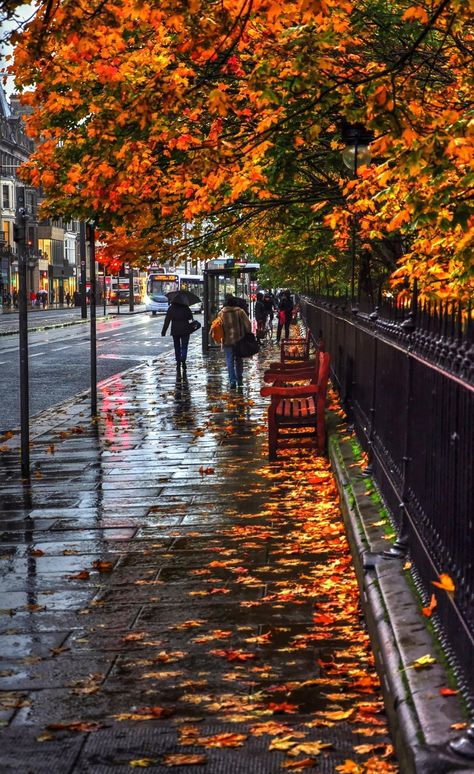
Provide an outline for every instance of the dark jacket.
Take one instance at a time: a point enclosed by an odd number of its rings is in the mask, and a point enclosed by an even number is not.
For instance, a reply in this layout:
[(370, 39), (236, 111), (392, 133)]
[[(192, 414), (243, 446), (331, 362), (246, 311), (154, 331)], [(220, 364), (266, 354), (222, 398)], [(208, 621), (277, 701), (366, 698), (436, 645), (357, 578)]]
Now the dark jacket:
[(165, 335), (169, 325), (171, 322), (171, 335), (181, 336), (190, 333), (189, 328), (189, 323), (193, 318), (192, 312), (188, 306), (184, 305), (171, 303), (165, 317), (162, 331), (162, 335)]
[(265, 321), (267, 314), (265, 307), (264, 302), (258, 299), (255, 303), (254, 311), (255, 319), (258, 321)]
[(291, 320), (293, 309), (293, 301), (290, 296), (283, 295), (280, 300), (279, 305), (279, 311), (284, 312), (287, 320), (289, 319)]

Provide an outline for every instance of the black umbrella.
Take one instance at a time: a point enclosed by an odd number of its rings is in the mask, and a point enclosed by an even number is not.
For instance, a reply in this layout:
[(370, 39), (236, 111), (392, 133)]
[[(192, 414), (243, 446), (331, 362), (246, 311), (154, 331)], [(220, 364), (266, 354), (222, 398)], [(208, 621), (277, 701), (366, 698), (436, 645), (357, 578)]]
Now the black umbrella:
[(195, 294), (187, 290), (181, 290), (169, 292), (165, 294), (168, 300), (174, 303), (186, 306), (192, 306), (190, 305), (201, 303), (201, 299)]

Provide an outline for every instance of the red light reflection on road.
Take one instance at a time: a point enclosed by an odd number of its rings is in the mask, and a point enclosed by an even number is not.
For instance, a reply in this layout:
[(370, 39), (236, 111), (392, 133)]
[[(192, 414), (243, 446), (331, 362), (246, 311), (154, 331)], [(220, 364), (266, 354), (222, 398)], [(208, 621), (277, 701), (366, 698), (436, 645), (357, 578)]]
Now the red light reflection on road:
[(124, 384), (120, 376), (115, 376), (113, 386), (107, 385), (99, 387), (101, 396), (100, 411), (104, 426), (103, 436), (110, 450), (119, 449), (130, 449), (132, 445), (130, 439), (130, 425), (126, 409), (123, 407), (128, 397), (124, 394)]

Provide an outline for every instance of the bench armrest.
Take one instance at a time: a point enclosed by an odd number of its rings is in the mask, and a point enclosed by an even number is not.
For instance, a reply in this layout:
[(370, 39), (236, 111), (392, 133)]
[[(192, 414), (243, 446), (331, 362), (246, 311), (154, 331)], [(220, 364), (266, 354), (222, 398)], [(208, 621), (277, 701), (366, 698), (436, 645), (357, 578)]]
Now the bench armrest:
[(318, 386), (314, 384), (308, 384), (308, 385), (289, 387), (276, 387), (266, 386), (262, 387), (260, 393), (262, 397), (273, 396), (279, 396), (283, 398), (289, 398), (310, 396), (318, 394)]

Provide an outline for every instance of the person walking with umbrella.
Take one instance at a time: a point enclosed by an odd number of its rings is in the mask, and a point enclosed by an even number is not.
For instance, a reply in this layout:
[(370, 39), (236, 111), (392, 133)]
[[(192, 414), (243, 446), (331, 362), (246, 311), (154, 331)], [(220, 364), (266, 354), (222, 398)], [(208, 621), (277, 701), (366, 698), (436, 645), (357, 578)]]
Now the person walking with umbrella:
[(169, 326), (171, 323), (171, 334), (173, 338), (176, 362), (176, 367), (178, 370), (182, 367), (184, 373), (187, 367), (186, 364), (188, 347), (191, 330), (190, 324), (193, 319), (192, 313), (190, 309), (190, 304), (195, 302), (196, 296), (188, 291), (175, 291), (170, 293), (166, 294), (170, 304), (165, 317), (161, 335), (165, 336)]

